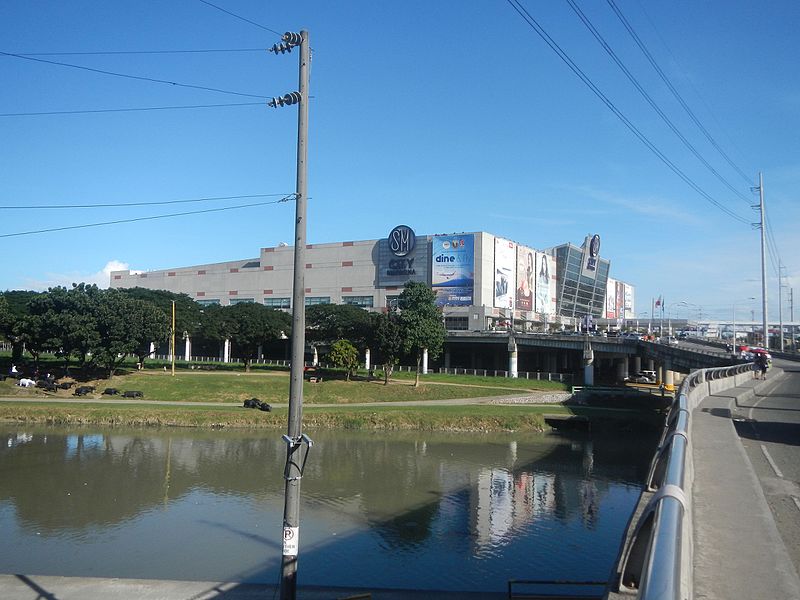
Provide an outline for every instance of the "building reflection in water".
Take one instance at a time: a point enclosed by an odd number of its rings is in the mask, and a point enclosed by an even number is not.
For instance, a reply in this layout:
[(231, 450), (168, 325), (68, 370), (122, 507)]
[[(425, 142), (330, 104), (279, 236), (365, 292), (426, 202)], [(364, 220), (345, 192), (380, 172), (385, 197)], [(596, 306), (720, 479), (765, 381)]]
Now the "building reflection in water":
[[(535, 552), (554, 552), (568, 538), (573, 552), (600, 553), (591, 532), (602, 528), (605, 536), (620, 536), (647, 466), (647, 452), (637, 451), (651, 442), (621, 443), (616, 440), (581, 437), (457, 435), (318, 432), (303, 481), (304, 570), (321, 578), (315, 583), (348, 585), (347, 577), (374, 578), (389, 586), (444, 555), (454, 573), (442, 576), (444, 590), (464, 581), (463, 569), (470, 569), (477, 589), (481, 578), (497, 571), (497, 577), (528, 576), (528, 564), (537, 560)], [(258, 563), (280, 560), (280, 545), (271, 543), (268, 531), (279, 531), (282, 509), (284, 444), (276, 432), (232, 432), (33, 429), (23, 431), (6, 426), (0, 433), (3, 476), (0, 485), (0, 533), (31, 552), (0, 552), (0, 562), (21, 572), (35, 572), (40, 557), (57, 556), (64, 574), (86, 574), (86, 555), (93, 556), (99, 574), (108, 571), (126, 576), (155, 576), (148, 570), (137, 571), (126, 556), (150, 554), (161, 542), (152, 536), (171, 536), (162, 543), (181, 546), (179, 563), (160, 565), (155, 577), (204, 578), (240, 577), (242, 557), (258, 557)], [(355, 573), (346, 556), (361, 555), (364, 573)], [(219, 551), (210, 558), (204, 549), (211, 542)], [(166, 526), (171, 522), (187, 523), (179, 531)], [(121, 563), (111, 563), (112, 545)], [(255, 521), (264, 533), (253, 535)], [(602, 541), (608, 548), (618, 541)]]

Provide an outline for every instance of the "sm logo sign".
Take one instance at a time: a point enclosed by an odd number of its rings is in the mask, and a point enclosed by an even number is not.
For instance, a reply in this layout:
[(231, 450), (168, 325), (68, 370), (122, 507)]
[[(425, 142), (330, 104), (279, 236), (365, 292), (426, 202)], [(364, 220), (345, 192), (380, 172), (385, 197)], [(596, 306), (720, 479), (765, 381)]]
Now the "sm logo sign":
[(409, 227), (405, 225), (401, 225), (394, 228), (390, 233), (388, 237), (388, 243), (390, 251), (397, 257), (404, 257), (413, 251), (416, 241), (416, 237), (414, 231)]

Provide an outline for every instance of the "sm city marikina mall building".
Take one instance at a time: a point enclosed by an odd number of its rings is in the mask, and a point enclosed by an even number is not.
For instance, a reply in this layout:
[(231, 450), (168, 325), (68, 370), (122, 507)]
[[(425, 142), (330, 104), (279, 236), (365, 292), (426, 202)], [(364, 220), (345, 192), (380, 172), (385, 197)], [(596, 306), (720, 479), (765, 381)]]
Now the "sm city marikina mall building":
[[(515, 329), (522, 331), (553, 331), (576, 326), (589, 315), (596, 319), (623, 319), (634, 314), (632, 286), (609, 278), (610, 261), (600, 255), (600, 236), (588, 236), (580, 248), (569, 243), (542, 251), (486, 232), (418, 235), (408, 226), (398, 225), (385, 238), (307, 245), (305, 271), (305, 304), (352, 304), (375, 312), (393, 306), (407, 281), (423, 282), (434, 291), (448, 330), (484, 331), (508, 328), (513, 319)], [(261, 249), (257, 257), (231, 261), (153, 271), (113, 271), (110, 276), (111, 288), (139, 287), (185, 293), (199, 303), (227, 305), (254, 301), (279, 310), (291, 310), (294, 253), (292, 246), (282, 245)]]

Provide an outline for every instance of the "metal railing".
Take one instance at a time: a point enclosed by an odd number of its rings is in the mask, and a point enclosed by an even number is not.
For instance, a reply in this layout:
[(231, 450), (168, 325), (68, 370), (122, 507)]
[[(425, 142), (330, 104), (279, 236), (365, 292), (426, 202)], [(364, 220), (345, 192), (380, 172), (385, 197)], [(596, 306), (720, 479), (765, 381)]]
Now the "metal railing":
[(645, 491), (652, 495), (635, 524), (631, 540), (622, 558), (618, 592), (637, 592), (637, 600), (682, 600), (692, 597), (692, 552), (693, 536), (691, 510), (693, 467), (689, 443), (691, 412), (704, 394), (692, 394), (693, 390), (702, 384), (751, 372), (751, 364), (698, 370), (685, 378), (678, 391), (667, 418), (658, 449), (651, 464)]

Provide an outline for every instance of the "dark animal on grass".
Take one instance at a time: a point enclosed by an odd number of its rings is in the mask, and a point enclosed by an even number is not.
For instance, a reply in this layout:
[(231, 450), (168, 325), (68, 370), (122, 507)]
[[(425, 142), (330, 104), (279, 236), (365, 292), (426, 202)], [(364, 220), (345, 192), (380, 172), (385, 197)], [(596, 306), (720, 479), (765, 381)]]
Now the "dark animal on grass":
[(263, 411), (267, 412), (271, 412), (271, 407), (268, 403), (261, 401), (257, 398), (250, 398), (252, 399), (245, 400), (243, 406), (246, 408), (256, 408)]
[(119, 394), (119, 390), (115, 388), (106, 388), (102, 393), (102, 395), (115, 395)]
[(74, 384), (74, 382), (63, 382), (59, 384), (57, 384), (60, 389), (66, 390), (71, 388)]
[(75, 390), (74, 395), (77, 396), (82, 396), (86, 395), (95, 391), (95, 388), (92, 386), (80, 386)]
[(125, 398), (141, 398), (144, 396), (143, 392), (139, 391), (126, 391), (121, 394)]
[(41, 388), (47, 391), (53, 392), (57, 392), (57, 386), (52, 381), (44, 380), (39, 380), (35, 383), (37, 388)]

